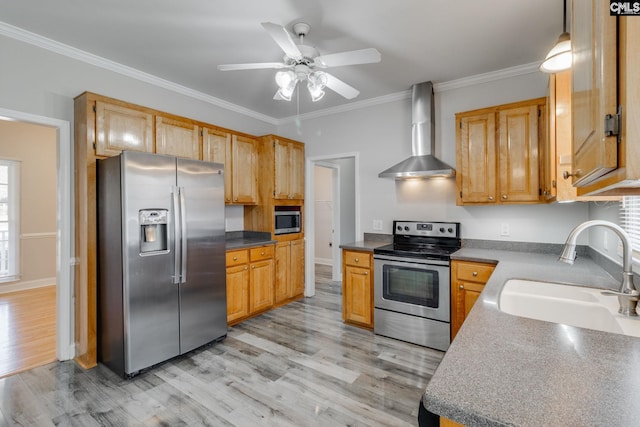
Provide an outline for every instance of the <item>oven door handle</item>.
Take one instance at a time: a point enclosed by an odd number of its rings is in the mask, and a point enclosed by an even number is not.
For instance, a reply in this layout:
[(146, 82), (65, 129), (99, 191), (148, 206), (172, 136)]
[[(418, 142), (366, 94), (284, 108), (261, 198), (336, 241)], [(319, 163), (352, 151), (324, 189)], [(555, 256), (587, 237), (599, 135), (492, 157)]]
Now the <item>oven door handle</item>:
[(422, 258), (404, 257), (383, 255), (381, 254), (374, 254), (374, 263), (376, 259), (377, 260), (398, 262), (407, 263), (412, 263), (424, 265), (428, 265), (449, 266), (451, 262), (443, 260), (438, 260)]

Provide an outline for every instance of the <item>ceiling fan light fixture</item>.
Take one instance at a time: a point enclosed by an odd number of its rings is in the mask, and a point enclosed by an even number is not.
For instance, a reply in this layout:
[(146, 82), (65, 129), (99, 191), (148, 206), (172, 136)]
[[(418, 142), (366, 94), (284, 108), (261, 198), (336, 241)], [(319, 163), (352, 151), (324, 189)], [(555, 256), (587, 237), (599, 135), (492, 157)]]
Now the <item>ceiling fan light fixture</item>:
[(323, 98), (325, 93), (323, 89), (325, 88), (327, 80), (325, 72), (318, 71), (309, 74), (307, 78), (308, 81), (307, 86), (313, 102), (316, 102)]
[(282, 89), (288, 88), (296, 79), (296, 75), (293, 71), (287, 70), (289, 71), (278, 71), (275, 75), (275, 80), (279, 88)]
[(546, 56), (544, 62), (539, 66), (540, 71), (547, 73), (555, 73), (566, 70), (571, 68), (572, 64), (572, 55), (570, 34), (566, 30), (566, 0), (564, 0), (563, 19), (563, 31), (556, 43)]

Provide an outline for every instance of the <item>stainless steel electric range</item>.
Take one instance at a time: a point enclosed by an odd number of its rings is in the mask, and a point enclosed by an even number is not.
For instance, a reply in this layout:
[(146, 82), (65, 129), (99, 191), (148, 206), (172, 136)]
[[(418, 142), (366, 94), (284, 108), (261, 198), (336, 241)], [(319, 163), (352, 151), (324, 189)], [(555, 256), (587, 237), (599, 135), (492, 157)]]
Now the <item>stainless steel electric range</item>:
[(374, 249), (374, 333), (444, 351), (448, 349), (450, 342), (450, 255), (461, 247), (460, 223), (450, 222), (394, 221), (393, 243)]

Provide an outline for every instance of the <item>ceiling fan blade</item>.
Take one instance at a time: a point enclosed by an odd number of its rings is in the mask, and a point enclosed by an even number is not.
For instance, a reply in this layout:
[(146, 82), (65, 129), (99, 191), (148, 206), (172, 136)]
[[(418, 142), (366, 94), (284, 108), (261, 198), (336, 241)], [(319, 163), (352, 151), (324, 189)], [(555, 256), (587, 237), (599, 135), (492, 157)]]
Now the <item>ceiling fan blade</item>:
[(277, 69), (286, 68), (287, 66), (286, 64), (277, 62), (271, 62), (267, 63), (252, 63), (234, 64), (230, 64), (218, 65), (217, 69), (223, 71), (238, 70), (264, 69)]
[(326, 76), (326, 87), (334, 91), (347, 99), (352, 99), (358, 96), (360, 92), (356, 89), (349, 85), (332, 75), (328, 73), (324, 73)]
[(332, 67), (370, 63), (376, 63), (381, 61), (381, 53), (374, 48), (363, 49), (343, 52), (319, 56), (315, 58), (314, 63), (320, 67)]
[(302, 54), (297, 46), (291, 37), (290, 33), (282, 26), (271, 22), (263, 22), (262, 25), (264, 28), (285, 53), (289, 57), (293, 59), (302, 59)]

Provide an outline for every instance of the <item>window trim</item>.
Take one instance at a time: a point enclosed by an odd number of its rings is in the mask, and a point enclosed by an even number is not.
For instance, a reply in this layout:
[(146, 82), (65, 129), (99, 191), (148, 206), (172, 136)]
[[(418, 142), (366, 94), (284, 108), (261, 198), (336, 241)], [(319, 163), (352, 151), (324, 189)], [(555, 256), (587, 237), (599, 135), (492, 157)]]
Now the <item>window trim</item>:
[(634, 264), (640, 264), (640, 196), (624, 196), (620, 202), (620, 220), (622, 228), (629, 234), (632, 244), (632, 253)]
[(0, 166), (8, 166), (8, 179), (9, 183), (8, 194), (8, 202), (9, 256), (8, 274), (5, 276), (0, 276), (0, 283), (12, 282), (20, 280), (20, 267), (21, 263), (20, 244), (20, 192), (21, 162), (17, 160), (5, 159), (0, 159)]

